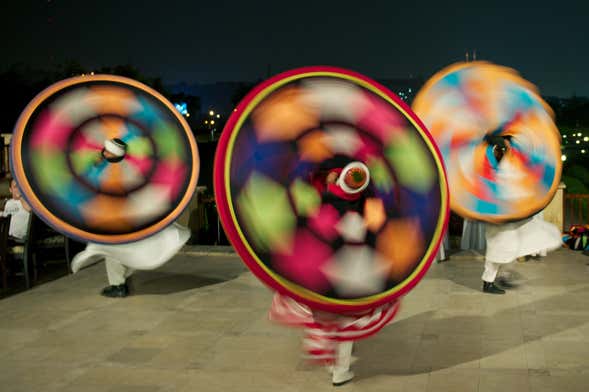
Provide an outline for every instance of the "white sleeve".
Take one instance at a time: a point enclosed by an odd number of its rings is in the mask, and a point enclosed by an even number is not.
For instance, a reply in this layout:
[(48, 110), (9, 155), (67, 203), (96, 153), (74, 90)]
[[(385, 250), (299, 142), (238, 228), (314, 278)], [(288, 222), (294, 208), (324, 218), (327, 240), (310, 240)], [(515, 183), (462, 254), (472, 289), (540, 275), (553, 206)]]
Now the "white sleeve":
[(19, 206), (17, 205), (18, 201), (13, 199), (11, 199), (7, 201), (3, 212), (2, 211), (2, 216), (6, 217), (7, 216), (14, 214), (20, 210)]

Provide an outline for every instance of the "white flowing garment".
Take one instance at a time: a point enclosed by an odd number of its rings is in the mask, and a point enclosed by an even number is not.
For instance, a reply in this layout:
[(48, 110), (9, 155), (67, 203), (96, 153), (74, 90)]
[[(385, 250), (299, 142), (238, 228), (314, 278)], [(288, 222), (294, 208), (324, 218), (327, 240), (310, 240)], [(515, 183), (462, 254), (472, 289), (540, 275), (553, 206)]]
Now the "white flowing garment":
[(80, 252), (74, 257), (71, 267), (74, 273), (83, 268), (107, 258), (114, 260), (127, 267), (140, 270), (151, 270), (159, 267), (171, 259), (182, 247), (187, 242), (190, 237), (190, 231), (186, 228), (176, 223), (174, 223), (163, 230), (147, 238), (134, 242), (123, 244), (103, 244), (89, 243), (84, 251)]
[(518, 221), (499, 225), (491, 224), (486, 224), (486, 231), (485, 235), (487, 244), (486, 251), (486, 260), (497, 263), (509, 263), (520, 257), (553, 250), (562, 246), (561, 233), (559, 229), (554, 225), (543, 220), (543, 214), (539, 213), (533, 217)]

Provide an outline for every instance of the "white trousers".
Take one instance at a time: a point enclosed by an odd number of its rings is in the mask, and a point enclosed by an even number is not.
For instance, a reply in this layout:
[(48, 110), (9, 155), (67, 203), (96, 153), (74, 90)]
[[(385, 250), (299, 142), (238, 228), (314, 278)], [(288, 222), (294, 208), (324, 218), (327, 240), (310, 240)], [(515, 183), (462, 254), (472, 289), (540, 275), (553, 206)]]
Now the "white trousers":
[(333, 382), (340, 382), (342, 378), (346, 375), (350, 368), (353, 345), (353, 341), (344, 341), (337, 344), (336, 355), (332, 378)]
[(125, 266), (116, 261), (113, 260), (106, 256), (105, 263), (108, 280), (110, 285), (119, 285), (124, 284), (126, 280), (135, 270), (131, 268)]
[(498, 263), (487, 260), (486, 259), (484, 266), (484, 271), (482, 275), (482, 280), (489, 283), (494, 282), (498, 273), (500, 266), (506, 263)]

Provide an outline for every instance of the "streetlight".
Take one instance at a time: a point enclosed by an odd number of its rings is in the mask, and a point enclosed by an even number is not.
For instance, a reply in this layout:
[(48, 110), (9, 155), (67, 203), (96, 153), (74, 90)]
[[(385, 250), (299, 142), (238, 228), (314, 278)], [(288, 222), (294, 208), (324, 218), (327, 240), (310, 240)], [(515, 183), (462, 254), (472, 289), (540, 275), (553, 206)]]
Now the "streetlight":
[[(216, 130), (215, 123), (215, 112), (213, 109), (209, 109), (208, 113), (209, 117), (208, 120), (205, 120), (205, 123), (208, 124), (208, 128), (210, 132), (210, 136), (211, 140), (214, 140), (214, 134)], [(217, 118), (221, 117), (217, 113), (216, 118)]]
[(567, 157), (565, 154), (562, 154), (561, 157), (561, 161), (564, 161), (562, 162), (566, 161)]

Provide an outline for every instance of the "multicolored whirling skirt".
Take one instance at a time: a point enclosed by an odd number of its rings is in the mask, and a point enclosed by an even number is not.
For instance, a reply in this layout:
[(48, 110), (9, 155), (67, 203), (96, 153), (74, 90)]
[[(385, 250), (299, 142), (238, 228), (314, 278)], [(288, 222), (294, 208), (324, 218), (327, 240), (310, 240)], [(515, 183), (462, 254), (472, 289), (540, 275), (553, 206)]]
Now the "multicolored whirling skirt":
[[(473, 62), (452, 65), (439, 72), (429, 80), (415, 98), (413, 106), (414, 111), (426, 125), (437, 143), (444, 157), (450, 188), (451, 208), (463, 217), (495, 223), (512, 221), (528, 217), (543, 209), (551, 200), (559, 184), (562, 166), (560, 143), (560, 134), (553, 120), (553, 112), (540, 96), (533, 85), (521, 78), (514, 70), (484, 62)], [(493, 152), (494, 145), (490, 140), (498, 138), (504, 139), (508, 147), (506, 155), (498, 162)]]
[[(309, 67), (283, 73), (257, 86), (238, 106), (228, 121), (218, 145), (214, 174), (216, 199), (222, 223), (229, 239), (243, 260), (256, 276), (272, 288), (315, 310), (338, 313), (372, 309), (395, 301), (418, 283), (432, 263), (443, 235), (448, 215), (448, 191), (442, 159), (432, 138), (416, 116), (399, 98), (372, 80), (351, 71), (328, 67)], [(363, 163), (369, 170), (370, 184), (363, 192), (359, 208), (342, 208), (342, 203), (333, 203), (311, 183), (317, 174), (336, 158)]]
[(195, 189), (199, 170), (199, 157), (194, 137), (187, 123), (173, 105), (153, 89), (131, 79), (109, 75), (75, 77), (56, 83), (39, 94), (26, 108), (17, 122), (12, 139), (12, 165), (16, 180), (25, 197), (37, 214), (56, 229), (69, 236), (94, 243), (123, 243), (136, 241), (158, 232), (173, 222), (188, 204)]

